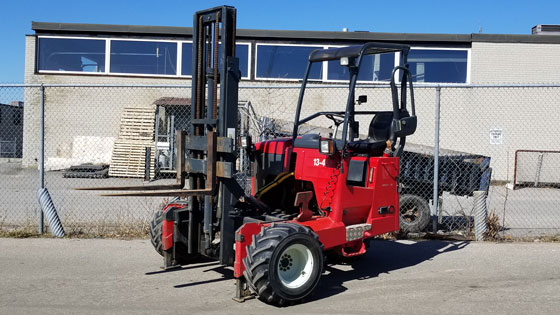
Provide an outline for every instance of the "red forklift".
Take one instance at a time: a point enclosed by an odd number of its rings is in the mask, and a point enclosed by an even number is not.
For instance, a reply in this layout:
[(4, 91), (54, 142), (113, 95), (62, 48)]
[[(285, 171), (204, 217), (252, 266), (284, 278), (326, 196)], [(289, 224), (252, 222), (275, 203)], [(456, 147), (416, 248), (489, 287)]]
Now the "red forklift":
[[(218, 260), (222, 265), (234, 267), (237, 288), (234, 300), (241, 301), (255, 295), (264, 302), (276, 305), (284, 305), (300, 301), (315, 290), (322, 274), (326, 254), (353, 257), (365, 254), (369, 238), (399, 230), (399, 161), (407, 137), (415, 132), (417, 124), (411, 75), (406, 62), (410, 46), (390, 43), (372, 42), (357, 46), (316, 50), (311, 53), (299, 95), (292, 136), (252, 144), (250, 137), (236, 134), (239, 73), (235, 49), (235, 8), (225, 6), (197, 12), (194, 16), (193, 35), (192, 121), (188, 130), (177, 131), (176, 158), (177, 183), (173, 185), (130, 187), (101, 187), (96, 190), (129, 190), (125, 192), (108, 194), (115, 196), (172, 196), (181, 198), (156, 213), (150, 232), (155, 249), (164, 257), (164, 267), (170, 268), (195, 262), (203, 256)], [(304, 98), (312, 65), (328, 61), (339, 62), (348, 72), (348, 93), (345, 107), (338, 111), (323, 111), (303, 118)], [(367, 55), (398, 52), (401, 61), (392, 71), (390, 82), (392, 109), (388, 111), (356, 110), (356, 103), (365, 105), (368, 97), (355, 95), (358, 74)], [(252, 194), (247, 194), (235, 179), (236, 156), (240, 151), (252, 160)], [(313, 134), (298, 135), (299, 127), (319, 117), (325, 117), (341, 128), (341, 133), (336, 132), (330, 137)], [(369, 125), (367, 137), (359, 139), (358, 115), (368, 115), (373, 117)], [(410, 98), (410, 112), (406, 106)]]

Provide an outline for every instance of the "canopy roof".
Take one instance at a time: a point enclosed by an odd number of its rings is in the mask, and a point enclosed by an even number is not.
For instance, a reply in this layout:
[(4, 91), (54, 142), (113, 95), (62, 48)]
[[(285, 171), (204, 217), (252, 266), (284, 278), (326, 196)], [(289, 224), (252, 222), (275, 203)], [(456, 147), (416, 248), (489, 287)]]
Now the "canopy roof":
[(359, 56), (362, 51), (364, 55), (397, 52), (404, 52), (404, 50), (407, 54), (410, 49), (409, 45), (396, 44), (377, 42), (372, 42), (361, 45), (351, 46), (347, 47), (324, 49), (320, 49), (312, 51), (309, 57), (309, 61), (313, 62), (324, 61), (337, 60), (343, 57), (349, 57), (351, 58)]

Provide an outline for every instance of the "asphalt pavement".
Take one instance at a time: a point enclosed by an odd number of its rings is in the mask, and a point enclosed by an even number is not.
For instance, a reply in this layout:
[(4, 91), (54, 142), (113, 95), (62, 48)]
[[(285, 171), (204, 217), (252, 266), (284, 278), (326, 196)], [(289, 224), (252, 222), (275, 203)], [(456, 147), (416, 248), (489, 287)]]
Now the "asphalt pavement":
[(255, 299), (241, 303), (233, 302), (234, 283), (232, 270), (211, 262), (187, 266), (175, 271), (161, 271), (162, 260), (147, 240), (63, 239), (34, 238), (24, 239), (0, 239), (0, 314), (7, 314), (277, 314), (521, 314), (558, 314), (560, 309), (560, 243), (510, 243), (423, 241), (374, 241), (365, 256), (351, 264), (327, 265), (316, 294), (304, 303), (284, 308), (269, 306)]

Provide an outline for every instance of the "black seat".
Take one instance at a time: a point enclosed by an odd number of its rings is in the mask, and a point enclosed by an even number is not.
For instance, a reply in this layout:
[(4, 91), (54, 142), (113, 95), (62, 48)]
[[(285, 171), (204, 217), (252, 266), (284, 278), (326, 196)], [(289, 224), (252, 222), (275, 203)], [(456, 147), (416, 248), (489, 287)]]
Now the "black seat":
[(393, 117), (393, 112), (389, 111), (380, 112), (375, 115), (372, 120), (369, 127), (368, 139), (375, 141), (381, 141), (385, 142), (389, 139), (390, 135), (390, 130)]
[(389, 111), (379, 112), (373, 117), (369, 127), (368, 138), (365, 140), (361, 140), (348, 143), (348, 148), (355, 153), (363, 154), (367, 154), (371, 156), (381, 156), (387, 145), (386, 143), (390, 136), (390, 130), (393, 117), (393, 112)]

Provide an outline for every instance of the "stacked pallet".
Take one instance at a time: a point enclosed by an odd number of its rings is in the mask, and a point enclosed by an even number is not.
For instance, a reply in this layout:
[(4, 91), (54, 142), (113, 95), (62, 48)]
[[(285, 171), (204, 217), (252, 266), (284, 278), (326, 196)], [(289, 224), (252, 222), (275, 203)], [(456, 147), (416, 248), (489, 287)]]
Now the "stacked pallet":
[(146, 162), (145, 164), (146, 147), (151, 148), (150, 165), (150, 178), (154, 178), (154, 167), (155, 145), (154, 137), (155, 119), (155, 105), (148, 107), (127, 107), (123, 109), (120, 125), (119, 137), (114, 142), (113, 150), (109, 172), (109, 176), (118, 177), (127, 177), (144, 178)]

